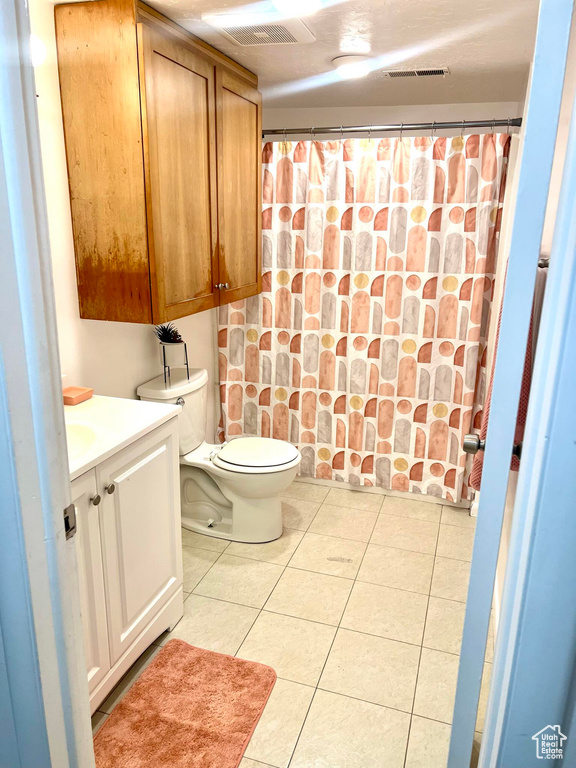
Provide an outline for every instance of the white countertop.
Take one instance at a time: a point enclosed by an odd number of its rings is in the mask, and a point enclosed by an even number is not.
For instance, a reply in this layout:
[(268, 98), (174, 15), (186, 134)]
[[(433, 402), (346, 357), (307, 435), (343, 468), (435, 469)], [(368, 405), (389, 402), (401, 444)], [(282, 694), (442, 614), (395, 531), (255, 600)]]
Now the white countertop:
[(144, 401), (101, 396), (95, 396), (76, 406), (64, 406), (69, 459), (70, 479), (73, 480), (134, 441), (178, 415), (181, 410), (180, 406)]

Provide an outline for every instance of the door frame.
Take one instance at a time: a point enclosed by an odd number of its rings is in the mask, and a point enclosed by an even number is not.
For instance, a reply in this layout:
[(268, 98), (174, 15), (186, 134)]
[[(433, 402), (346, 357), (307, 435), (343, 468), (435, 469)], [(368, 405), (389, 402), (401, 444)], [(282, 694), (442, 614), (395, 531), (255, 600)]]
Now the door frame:
[(572, 765), (576, 759), (576, 681), (572, 675), (576, 659), (576, 603), (573, 598), (573, 586), (576, 580), (576, 521), (574, 516), (576, 492), (576, 409), (573, 396), (576, 377), (576, 258), (576, 101), (572, 117), (537, 348), (516, 498), (500, 625), (495, 656), (495, 662), (480, 760), (481, 768), (515, 765), (530, 766), (539, 764), (532, 736), (549, 725), (558, 725), (568, 741), (564, 743), (564, 765)]
[(67, 556), (63, 511), (71, 501), (54, 300), (33, 70), (30, 53), (30, 25), (25, 0), (4, 0), (0, 5), (0, 230), (3, 236), (2, 275), (0, 286), (0, 476), (3, 534), (0, 538), (0, 745), (0, 764), (28, 768), (93, 768), (94, 761), (79, 603), (67, 596), (77, 594), (78, 580), (77, 564)]
[[(531, 314), (531, 299), (534, 293), (561, 102), (574, 0), (541, 0), (521, 151), (517, 191), (494, 371), (482, 482), (473, 552), (451, 733), (448, 768), (461, 768), (469, 763), (472, 751), (493, 597), (499, 548)], [(500, 672), (495, 660), (493, 674), (496, 678)]]
[[(79, 605), (69, 598), (64, 585), (78, 580), (77, 568), (69, 566), (62, 512), (71, 500), (61, 393), (55, 312), (29, 36), (31, 36), (25, 0), (5, 0), (0, 4), (0, 230), (4, 235), (3, 280), (0, 282), (0, 484), (2, 488), (3, 537), (0, 537), (0, 759), (15, 768), (94, 768)], [(499, 758), (520, 732), (510, 705), (514, 697), (535, 686), (532, 670), (526, 668), (531, 653), (553, 632), (551, 684), (545, 687), (551, 701), (563, 701), (572, 721), (573, 691), (563, 681), (574, 662), (574, 601), (562, 602), (574, 581), (565, 581), (566, 575), (576, 575), (573, 509), (576, 484), (565, 469), (574, 467), (576, 417), (567, 382), (574, 381), (574, 361), (568, 353), (576, 344), (576, 314), (569, 291), (576, 281), (574, 211), (567, 207), (576, 198), (576, 157), (571, 149), (540, 337), (552, 342), (539, 346), (533, 392), (542, 396), (537, 409), (533, 402), (528, 420), (500, 635), (481, 763), (484, 767), (506, 765)], [(565, 610), (571, 608), (570, 621), (545, 628), (537, 619), (544, 585), (555, 585), (545, 593)], [(546, 533), (551, 523), (560, 534), (554, 558), (542, 559), (547, 552)], [(554, 14), (567, 0), (542, 0), (542, 12)], [(538, 447), (537, 439), (544, 428), (548, 441)], [(567, 749), (576, 748), (576, 733)]]

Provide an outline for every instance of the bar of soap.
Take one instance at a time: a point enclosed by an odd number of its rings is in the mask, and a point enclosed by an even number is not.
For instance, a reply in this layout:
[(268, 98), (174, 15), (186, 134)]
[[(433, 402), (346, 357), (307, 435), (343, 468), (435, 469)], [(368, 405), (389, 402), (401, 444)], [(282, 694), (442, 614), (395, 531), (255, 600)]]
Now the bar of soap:
[(63, 389), (63, 399), (65, 405), (76, 405), (90, 399), (93, 395), (93, 388), (89, 388), (76, 386), (69, 386)]

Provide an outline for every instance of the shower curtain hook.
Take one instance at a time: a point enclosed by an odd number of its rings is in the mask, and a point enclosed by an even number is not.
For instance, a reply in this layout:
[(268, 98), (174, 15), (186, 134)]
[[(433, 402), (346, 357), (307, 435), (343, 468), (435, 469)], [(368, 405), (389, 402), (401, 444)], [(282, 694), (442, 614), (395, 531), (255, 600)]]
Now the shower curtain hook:
[(463, 137), (465, 122), (465, 120), (462, 120), (461, 131), (460, 135), (461, 139)]
[(496, 122), (495, 119), (492, 121), (491, 132), (492, 133), (494, 133), (495, 123)]
[(371, 138), (372, 130), (372, 124), (370, 124), (369, 127), (369, 140), (371, 140), (372, 136)]
[(507, 133), (510, 134), (511, 124), (511, 120), (509, 117), (507, 120)]
[(283, 131), (283, 140), (285, 144), (287, 140), (286, 132), (286, 128), (284, 128)]
[(403, 123), (401, 123), (400, 128), (400, 139), (404, 138), (403, 137)]
[(432, 138), (434, 138), (435, 134), (436, 127), (436, 123), (434, 120), (432, 123)]
[(311, 127), (310, 131), (311, 141), (314, 141), (315, 139), (315, 127)]
[(340, 141), (343, 141), (343, 126), (341, 123), (340, 130)]

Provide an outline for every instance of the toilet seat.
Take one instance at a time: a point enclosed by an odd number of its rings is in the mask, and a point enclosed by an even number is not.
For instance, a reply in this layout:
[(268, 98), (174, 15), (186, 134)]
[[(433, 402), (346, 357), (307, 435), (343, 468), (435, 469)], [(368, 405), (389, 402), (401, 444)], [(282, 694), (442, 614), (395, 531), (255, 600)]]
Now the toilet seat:
[(212, 463), (219, 468), (233, 472), (249, 474), (258, 473), (262, 474), (287, 470), (295, 463), (300, 463), (300, 454), (296, 447), (285, 441), (271, 438), (255, 437), (242, 437), (233, 440), (223, 446), (217, 453), (212, 456)]

